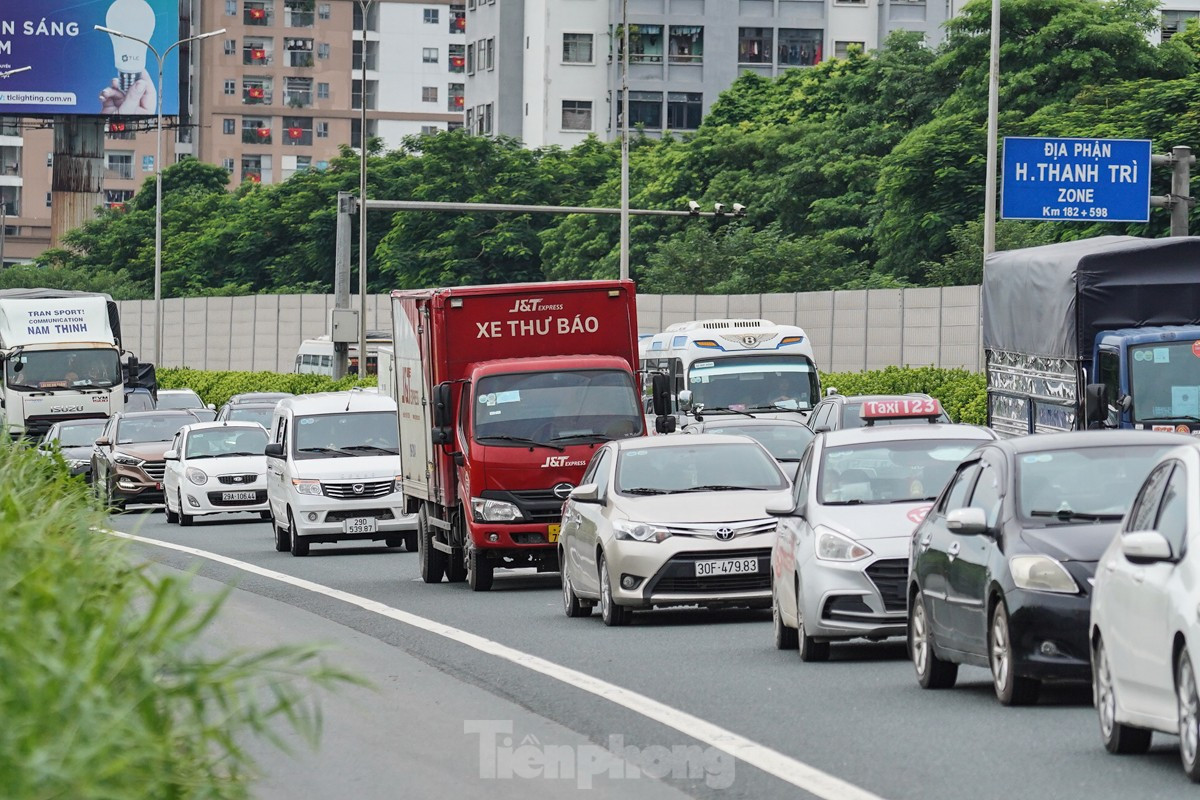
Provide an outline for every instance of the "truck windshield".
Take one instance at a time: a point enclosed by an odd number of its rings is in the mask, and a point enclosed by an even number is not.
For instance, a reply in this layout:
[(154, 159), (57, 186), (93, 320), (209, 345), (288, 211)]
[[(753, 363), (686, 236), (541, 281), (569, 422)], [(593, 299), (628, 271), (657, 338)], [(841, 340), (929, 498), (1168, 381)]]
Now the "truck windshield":
[(774, 355), (769, 357), (757, 356), (732, 356), (694, 362), (689, 369), (688, 382), (695, 404), (702, 404), (708, 408), (732, 408), (738, 410), (766, 410), (770, 409), (807, 410), (812, 408), (814, 398), (819, 392), (819, 383), (815, 368), (806, 356), (785, 357)]
[(606, 440), (642, 435), (644, 424), (631, 375), (615, 370), (579, 370), (573, 371), (539, 372), (496, 375), (480, 379), (474, 395), (474, 437), (486, 444), (510, 444), (527, 447), (529, 442), (569, 444), (573, 441)]
[(300, 416), (295, 417), (293, 440), (296, 460), (304, 459), (399, 455), (397, 414), (393, 411), (355, 412)]
[(121, 374), (116, 349), (25, 350), (7, 360), (5, 365), (6, 379), (9, 387), (21, 391), (32, 391), (54, 389), (109, 388), (121, 382)]
[(1200, 358), (1196, 355), (1191, 341), (1177, 342), (1158, 342), (1130, 347), (1131, 375), (1134, 421), (1146, 421), (1192, 420), (1200, 418)]

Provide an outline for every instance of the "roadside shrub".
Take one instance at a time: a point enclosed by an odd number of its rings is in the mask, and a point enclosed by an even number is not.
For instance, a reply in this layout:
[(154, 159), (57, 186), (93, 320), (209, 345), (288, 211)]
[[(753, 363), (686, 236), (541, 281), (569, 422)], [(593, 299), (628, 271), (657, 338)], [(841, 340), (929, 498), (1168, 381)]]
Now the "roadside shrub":
[(902, 394), (914, 392), (926, 393), (938, 399), (949, 416), (955, 421), (982, 425), (986, 423), (986, 379), (983, 374), (970, 372), (966, 370), (929, 367), (899, 367), (891, 366), (884, 369), (857, 373), (822, 373), (821, 378), (822, 387), (834, 387), (842, 394)]
[(352, 376), (336, 382), (328, 376), (307, 374), (237, 371), (212, 371), (187, 368), (161, 368), (156, 371), (160, 388), (189, 388), (197, 392), (205, 402), (220, 406), (235, 394), (260, 391), (289, 392), (296, 394), (344, 390), (358, 386), (373, 386), (377, 383), (374, 375), (362, 380)]
[(250, 733), (278, 740), (274, 721), (285, 718), (312, 741), (319, 731), (319, 714), (310, 700), (312, 688), (352, 679), (321, 665), (313, 648), (282, 647), (256, 652), (213, 656), (213, 642), (200, 643), (207, 624), (220, 611), (220, 601), (198, 601), (189, 593), (187, 579), (157, 574), (141, 566), (124, 542), (97, 530), (105, 518), (92, 504), (86, 484), (68, 474), (63, 463), (37, 455), (23, 445), (2, 441), (0, 451), (0, 613), (0, 771), (5, 799), (140, 800), (144, 798), (245, 798), (251, 762), (240, 747)]

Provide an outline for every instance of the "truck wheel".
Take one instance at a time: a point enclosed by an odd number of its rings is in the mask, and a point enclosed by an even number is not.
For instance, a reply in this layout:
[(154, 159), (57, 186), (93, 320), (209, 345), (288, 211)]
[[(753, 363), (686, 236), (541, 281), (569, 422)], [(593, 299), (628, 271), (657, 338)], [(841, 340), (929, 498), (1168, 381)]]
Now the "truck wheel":
[(303, 557), (309, 555), (309, 543), (297, 533), (293, 513), (289, 509), (288, 516), (291, 550), (291, 554), (295, 557)]
[(492, 588), (494, 573), (494, 566), (481, 557), (480, 551), (470, 547), (468, 551), (467, 566), (467, 580), (472, 590), (477, 592), (488, 591)]
[(440, 582), (446, 571), (446, 554), (433, 548), (433, 530), (428, 521), (428, 513), (426, 505), (422, 504), (418, 512), (418, 558), (422, 580), (428, 584)]
[[(466, 560), (466, 552), (465, 545), (461, 548), (457, 548), (454, 554), (446, 556), (446, 567), (445, 572), (447, 581), (453, 583), (462, 582), (468, 580), (468, 566)], [(463, 511), (460, 507), (453, 523), (456, 529), (456, 540), (465, 543), (467, 539), (468, 534), (461, 528), (465, 525)]]

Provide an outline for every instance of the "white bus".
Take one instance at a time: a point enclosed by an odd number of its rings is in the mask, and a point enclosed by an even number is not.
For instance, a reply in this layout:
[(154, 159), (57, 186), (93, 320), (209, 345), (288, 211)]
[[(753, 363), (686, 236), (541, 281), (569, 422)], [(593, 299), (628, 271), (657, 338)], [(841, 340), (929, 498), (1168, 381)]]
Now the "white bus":
[[(334, 345), (327, 334), (313, 339), (307, 339), (302, 342), (295, 359), (294, 372), (300, 374), (317, 374), (333, 376), (333, 366)], [(378, 369), (377, 360), (379, 346), (392, 344), (388, 332), (368, 331), (367, 342), (367, 354), (366, 375), (376, 374)], [(358, 374), (358, 345), (353, 343), (349, 345), (349, 374), (353, 375)]]
[(664, 332), (641, 338), (639, 345), (641, 366), (645, 369), (663, 372), (671, 377), (676, 412), (689, 410), (678, 406), (679, 391), (690, 390), (692, 406), (701, 405), (708, 410), (775, 412), (797, 411), (805, 416), (820, 398), (820, 384), (811, 343), (803, 328), (791, 325), (778, 325), (765, 319), (709, 319), (679, 323), (669, 326)]

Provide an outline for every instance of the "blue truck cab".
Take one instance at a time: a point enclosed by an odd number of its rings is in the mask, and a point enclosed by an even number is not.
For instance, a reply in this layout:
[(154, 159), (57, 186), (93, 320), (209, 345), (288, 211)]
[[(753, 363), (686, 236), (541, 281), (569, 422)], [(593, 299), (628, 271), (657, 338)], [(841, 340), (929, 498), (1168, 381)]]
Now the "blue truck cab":
[(1153, 326), (1144, 328), (1126, 328), (1099, 333), (1092, 360), (1095, 367), (1094, 382), (1104, 384), (1108, 410), (1103, 427), (1147, 429), (1183, 432), (1200, 432), (1200, 328), (1192, 326)]

